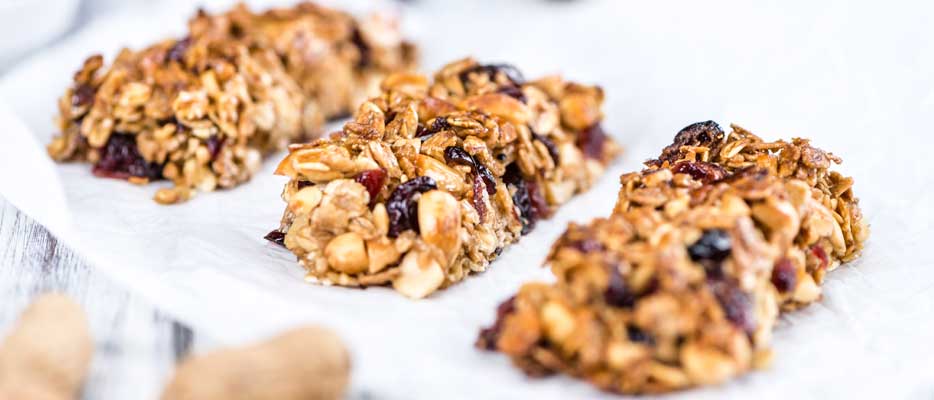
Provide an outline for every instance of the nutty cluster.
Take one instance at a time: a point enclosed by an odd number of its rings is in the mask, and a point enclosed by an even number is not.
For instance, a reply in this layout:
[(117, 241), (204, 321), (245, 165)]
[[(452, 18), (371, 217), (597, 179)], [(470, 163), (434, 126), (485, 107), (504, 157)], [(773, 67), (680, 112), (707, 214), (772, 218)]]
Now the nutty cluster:
[(289, 156), (280, 163), (277, 173), (291, 177), (282, 194), (288, 205), (280, 229), (269, 238), (279, 238), (307, 270), (310, 279), (329, 284), (352, 286), (391, 284), (397, 291), (417, 299), (465, 278), (469, 273), (483, 271), (492, 259), (572, 195), (588, 188), (619, 150), (599, 127), (603, 95), (600, 88), (569, 83), (555, 76), (527, 82), (512, 66), (479, 64), (467, 58), (447, 65), (435, 74), (433, 81), (422, 75), (393, 74), (382, 83), (383, 94), (362, 104), (351, 122), (340, 132), (308, 144), (291, 146)]
[(583, 226), (572, 225), (554, 245), (546, 261), (557, 279), (555, 284), (529, 283), (499, 308), (495, 324), (481, 332), (477, 346), (506, 353), (521, 368), (531, 375), (561, 372), (581, 377), (605, 390), (627, 393), (659, 393), (697, 385), (716, 384), (768, 363), (770, 335), (780, 309), (792, 309), (818, 300), (824, 271), (858, 255), (868, 231), (850, 189), (853, 181), (827, 169), (836, 157), (809, 146), (805, 140), (767, 143), (736, 126), (728, 136), (712, 121), (688, 126), (644, 171), (622, 175), (619, 200), (612, 216)]
[[(325, 119), (347, 114), (352, 108), (352, 103), (374, 92), (376, 84), (387, 72), (410, 67), (414, 62), (414, 48), (401, 40), (390, 20), (372, 19), (358, 21), (341, 12), (305, 3), (295, 7), (253, 14), (242, 5), (225, 14), (210, 16), (201, 11), (191, 22), (189, 35), (180, 40), (166, 40), (139, 51), (124, 49), (108, 67), (99, 55), (91, 56), (74, 76), (74, 83), (59, 100), (58, 126), (61, 133), (48, 146), (48, 154), (57, 161), (81, 161), (93, 163), (95, 175), (144, 183), (164, 179), (172, 180), (175, 187), (159, 190), (154, 199), (164, 205), (183, 201), (193, 195), (193, 190), (207, 191), (235, 186), (250, 179), (259, 168), (263, 157), (319, 132)], [(282, 46), (286, 43), (310, 43), (306, 46)], [(363, 64), (363, 53), (369, 61)]]

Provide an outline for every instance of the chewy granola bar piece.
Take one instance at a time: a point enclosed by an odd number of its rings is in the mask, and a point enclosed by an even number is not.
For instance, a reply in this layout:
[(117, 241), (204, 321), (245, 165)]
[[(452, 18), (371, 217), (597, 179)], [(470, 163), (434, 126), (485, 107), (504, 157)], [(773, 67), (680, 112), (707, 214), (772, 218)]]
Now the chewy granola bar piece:
[[(495, 324), (481, 332), (477, 346), (509, 354), (515, 364), (534, 377), (559, 371), (584, 378), (604, 390), (625, 393), (660, 393), (697, 385), (716, 384), (765, 364), (770, 355), (769, 340), (778, 312), (777, 294), (770, 281), (772, 266), (782, 255), (782, 231), (762, 229), (752, 209), (770, 202), (784, 208), (794, 207), (786, 182), (764, 173), (740, 175), (731, 181), (712, 184), (705, 191), (697, 193), (692, 205), (670, 202), (667, 207), (635, 206), (584, 226), (572, 224), (552, 248), (547, 260), (557, 280), (555, 284), (529, 283), (499, 307)], [(647, 187), (661, 187), (673, 174), (663, 168), (643, 175)]]
[(123, 50), (110, 66), (104, 66), (102, 56), (92, 56), (76, 74), (72, 85), (60, 100), (58, 123), (61, 134), (48, 146), (48, 152), (56, 161), (86, 161), (94, 164), (94, 174), (142, 183), (164, 179), (173, 180), (174, 188), (158, 190), (154, 200), (167, 205), (189, 199), (194, 189), (205, 191), (235, 186), (248, 180), (260, 168), (262, 157), (319, 133), (325, 120), (347, 115), (354, 105), (378, 91), (378, 81), (390, 71), (410, 68), (415, 62), (415, 48), (402, 40), (393, 20), (376, 16), (358, 21), (345, 13), (304, 2), (292, 8), (274, 9), (257, 15), (241, 5), (216, 17), (200, 11), (189, 23), (190, 34), (181, 40), (167, 40), (139, 51)]
[(833, 164), (841, 162), (840, 158), (810, 145), (809, 140), (796, 138), (789, 142), (783, 141), (767, 142), (738, 126), (732, 125), (732, 132), (726, 135), (714, 121), (707, 121), (689, 125), (677, 134), (672, 145), (667, 146), (659, 157), (646, 163), (651, 171), (666, 169), (674, 176), (661, 185), (647, 185), (647, 172), (622, 175), (616, 213), (639, 205), (669, 208), (690, 207), (697, 194), (713, 187), (708, 183), (733, 179), (741, 175), (766, 173), (788, 181), (788, 190), (794, 200), (794, 209), (775, 208), (770, 200), (752, 210), (759, 223), (784, 232), (787, 241), (792, 244), (787, 255), (776, 263), (772, 278), (780, 292), (784, 309), (794, 309), (820, 299), (821, 291), (818, 284), (822, 283), (826, 272), (858, 257), (869, 231), (852, 190), (853, 179), (830, 169)]
[(287, 206), (279, 229), (266, 236), (296, 254), (310, 281), (347, 286), (390, 285), (408, 297), (420, 298), (465, 278), (470, 273), (483, 271), (500, 252), (573, 195), (588, 188), (620, 149), (601, 129), (603, 91), (598, 87), (566, 82), (555, 76), (527, 82), (512, 65), (482, 65), (468, 58), (443, 66), (431, 82), (426, 76), (400, 73), (389, 76), (382, 84), (383, 93), (363, 104), (342, 131), (309, 144), (292, 146), (276, 172), (291, 177), (282, 194)]
[(379, 83), (388, 73), (414, 68), (417, 56), (415, 46), (403, 39), (396, 19), (383, 14), (374, 14), (357, 19), (345, 12), (308, 2), (304, 2), (288, 8), (274, 8), (261, 13), (252, 12), (242, 3), (227, 12), (213, 15), (200, 11), (188, 24), (192, 36), (213, 36), (220, 39), (237, 40), (253, 48), (271, 49), (280, 57), (287, 72), (301, 88), (306, 97), (303, 115), (305, 128), (310, 133), (317, 133), (325, 120), (348, 116), (356, 107), (370, 97), (379, 94)]
[(249, 48), (236, 42), (191, 37), (180, 40), (167, 40), (140, 51), (122, 50), (110, 66), (105, 67), (101, 55), (91, 56), (75, 75), (73, 84), (60, 99), (58, 125), (61, 133), (47, 146), (48, 154), (57, 161), (82, 161), (94, 164), (93, 173), (98, 176), (125, 179), (138, 184), (167, 178), (174, 182), (174, 188), (158, 190), (154, 200), (167, 204), (183, 201), (191, 196), (194, 189), (205, 191), (232, 187), (249, 179), (260, 167), (263, 156), (284, 147), (302, 136), (301, 121), (302, 93), (272, 52)]

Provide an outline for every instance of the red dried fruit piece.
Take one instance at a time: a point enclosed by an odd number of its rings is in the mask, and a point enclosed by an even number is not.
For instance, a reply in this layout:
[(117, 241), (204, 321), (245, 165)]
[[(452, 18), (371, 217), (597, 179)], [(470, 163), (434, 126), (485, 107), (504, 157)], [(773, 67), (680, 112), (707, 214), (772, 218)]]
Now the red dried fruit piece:
[(418, 125), (415, 137), (424, 138), (434, 134), (441, 131), (446, 130), (451, 128), (451, 126), (448, 122), (447, 118), (442, 116), (434, 118), (427, 126)]
[(134, 136), (126, 134), (113, 133), (110, 137), (102, 152), (100, 160), (96, 163), (92, 169), (93, 174), (100, 177), (123, 179), (133, 177), (146, 178), (150, 180), (162, 179), (162, 166), (156, 163), (150, 163), (143, 159), (138, 150)]
[(636, 343), (645, 343), (653, 346), (655, 342), (653, 337), (639, 328), (633, 325), (629, 325), (626, 327), (627, 331), (627, 335), (630, 341)]
[(371, 208), (376, 202), (377, 198), (383, 187), (386, 177), (386, 171), (380, 168), (361, 172), (354, 178), (356, 182), (364, 186), (368, 191), (370, 198), (369, 204)]
[(710, 229), (703, 232), (702, 236), (698, 240), (688, 247), (688, 253), (692, 260), (701, 264), (704, 268), (708, 277), (717, 278), (722, 277), (722, 271), (721, 267), (722, 261), (731, 254), (732, 246), (731, 238), (726, 231), (719, 229)]
[(711, 289), (724, 311), (726, 318), (739, 328), (748, 334), (752, 334), (755, 330), (757, 325), (752, 306), (752, 302), (749, 295), (741, 289), (733, 282), (725, 280), (708, 280)]
[(589, 239), (580, 240), (569, 243), (568, 246), (576, 249), (585, 254), (603, 251), (605, 248), (602, 243), (596, 240), (588, 238)]
[(519, 216), (523, 226), (521, 233), (524, 235), (531, 232), (540, 216), (545, 216), (540, 212), (548, 212), (547, 205), (538, 190), (537, 184), (533, 181), (529, 181), (525, 180), (515, 163), (508, 165), (506, 172), (502, 178), (505, 183), (513, 186), (516, 190), (512, 196), (514, 205), (519, 209)]
[(547, 150), (555, 165), (558, 165), (559, 161), (559, 153), (557, 148), (555, 144), (552, 140), (545, 136), (537, 134), (533, 130), (532, 135), (533, 139), (538, 141), (542, 143), (546, 146)]
[(637, 296), (629, 287), (624, 278), (620, 273), (617, 265), (610, 265), (607, 269), (609, 274), (608, 285), (604, 293), (604, 299), (608, 305), (627, 308), (632, 307), (636, 300)]
[(219, 135), (212, 135), (204, 142), (211, 156), (211, 161), (216, 160), (217, 156), (219, 155), (220, 151), (224, 144), (226, 137), (219, 137)]
[(519, 101), (523, 103), (527, 103), (527, 99), (520, 87), (516, 86), (505, 86), (497, 90), (497, 93), (501, 93), (514, 98)]
[(178, 41), (171, 47), (167, 53), (166, 58), (167, 61), (172, 61), (180, 63), (184, 63), (184, 57), (192, 43), (192, 39), (190, 36), (182, 39)]
[(487, 185), (484, 184), (482, 178), (478, 175), (473, 175), (472, 192), (473, 193), (472, 200), (472, 204), (478, 213), (480, 222), (485, 221), (486, 213), (486, 206), (483, 200), (483, 193)]
[(788, 292), (796, 287), (797, 283), (797, 271), (791, 260), (787, 258), (782, 258), (774, 265), (771, 277), (771, 281), (778, 291), (784, 293)]
[(692, 124), (680, 130), (673, 140), (673, 143), (664, 148), (660, 157), (656, 160), (651, 160), (646, 164), (659, 165), (665, 162), (672, 163), (682, 158), (680, 150), (682, 146), (705, 146), (711, 149), (712, 152), (716, 152), (719, 148), (719, 143), (724, 137), (724, 132), (716, 122), (712, 121), (705, 121)]
[(284, 241), (285, 237), (285, 233), (281, 232), (277, 230), (275, 230), (268, 233), (264, 238), (265, 239), (277, 245), (285, 247)]
[(359, 53), (360, 57), (357, 63), (357, 68), (363, 68), (371, 64), (371, 51), (369, 46), (364, 40), (359, 28), (355, 26), (352, 33), (351, 40), (352, 44), (356, 47)]
[(576, 143), (578, 147), (586, 157), (593, 159), (602, 160), (603, 158), (603, 153), (607, 136), (601, 125), (597, 123), (579, 132)]
[(727, 172), (724, 168), (717, 164), (700, 161), (683, 161), (675, 164), (671, 169), (673, 173), (689, 174), (694, 179), (706, 184), (709, 183), (718, 181), (726, 177)]
[(819, 270), (823, 270), (827, 268), (829, 264), (829, 260), (828, 256), (823, 248), (819, 244), (814, 244), (810, 249), (811, 253), (820, 260), (821, 263), (818, 267)]
[(485, 74), (489, 76), (491, 81), (495, 81), (497, 74), (501, 73), (515, 86), (521, 86), (525, 81), (524, 76), (516, 67), (509, 64), (488, 64), (486, 65), (477, 65), (469, 68), (463, 71), (458, 75), (460, 80), (465, 86), (468, 81), (470, 74), (474, 73), (481, 74)]
[(487, 350), (496, 350), (496, 346), (505, 317), (515, 311), (515, 296), (512, 296), (500, 304), (497, 308), (496, 320), (492, 326), (481, 330), (476, 343), (476, 347)]
[(479, 175), (486, 188), (486, 191), (491, 195), (495, 194), (497, 190), (495, 180), (490, 170), (463, 149), (456, 146), (448, 146), (444, 152), (444, 156), (446, 163), (467, 166), (471, 168), (473, 174)]
[(96, 93), (96, 89), (90, 85), (86, 84), (81, 84), (76, 87), (73, 92), (71, 101), (73, 107), (80, 107), (92, 104)]
[(387, 211), (390, 221), (388, 236), (395, 239), (401, 232), (411, 229), (419, 233), (417, 214), (417, 202), (413, 199), (416, 194), (425, 192), (438, 188), (433, 178), (426, 176), (421, 176), (410, 180), (398, 186), (392, 193), (386, 203)]

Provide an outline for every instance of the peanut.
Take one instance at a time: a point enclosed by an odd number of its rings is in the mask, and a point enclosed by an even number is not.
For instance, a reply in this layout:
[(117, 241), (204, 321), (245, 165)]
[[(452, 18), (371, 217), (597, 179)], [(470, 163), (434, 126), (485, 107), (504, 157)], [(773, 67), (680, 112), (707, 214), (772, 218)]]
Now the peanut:
[(338, 399), (344, 397), (349, 380), (350, 358), (344, 344), (333, 332), (319, 327), (309, 326), (290, 331), (266, 341), (247, 347), (221, 350), (187, 359), (177, 368), (175, 374), (162, 393), (161, 400), (281, 400)]
[(62, 294), (46, 294), (34, 301), (22, 314), (13, 330), (0, 345), (0, 399), (39, 399), (60, 400), (76, 398), (88, 371), (93, 349), (93, 344), (85, 314), (78, 304)]

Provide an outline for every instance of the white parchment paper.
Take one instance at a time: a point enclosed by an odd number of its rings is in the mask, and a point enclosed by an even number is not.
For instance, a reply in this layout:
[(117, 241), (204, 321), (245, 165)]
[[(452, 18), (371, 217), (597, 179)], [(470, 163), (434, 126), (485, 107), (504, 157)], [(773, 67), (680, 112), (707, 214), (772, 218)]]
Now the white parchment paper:
[(605, 127), (626, 147), (626, 153), (590, 193), (577, 197), (496, 261), (489, 271), (422, 301), (412, 302), (385, 288), (355, 290), (307, 285), (291, 255), (261, 239), (278, 222), (283, 205), (279, 196), (284, 179), (271, 174), (277, 160), (268, 161), (259, 177), (235, 190), (200, 195), (184, 205), (165, 207), (150, 201), (155, 188), (92, 177), (87, 165), (56, 165), (46, 157), (43, 146), (53, 135), (56, 101), (85, 57), (97, 51), (111, 59), (121, 45), (139, 47), (166, 34), (180, 34), (193, 5), (180, 1), (141, 3), (121, 13), (96, 19), (86, 28), (13, 69), (0, 82), (0, 194), (52, 230), (59, 238), (117, 281), (222, 343), (242, 343), (306, 321), (337, 329), (353, 349), (353, 395), (378, 399), (491, 398), (565, 399), (607, 396), (566, 376), (530, 381), (502, 357), (472, 348), (478, 328), (492, 322), (495, 306), (525, 281), (549, 278), (540, 265), (551, 242), (569, 221), (582, 221), (609, 213), (616, 198), (617, 176), (657, 153), (685, 124), (708, 119), (738, 123), (769, 139), (802, 135), (844, 158), (843, 172), (852, 175), (873, 234), (862, 258), (830, 274), (823, 302), (783, 317), (776, 333), (774, 366), (722, 386), (689, 391), (673, 397), (808, 398), (934, 398), (934, 232), (934, 188), (934, 123), (934, 32), (929, 5), (894, 2), (884, 6), (844, 1), (743, 3), (735, 2), (491, 1), (462, 2), (421, 1), (403, 6), (381, 3), (404, 15), (406, 31), (422, 46), (425, 71), (470, 54), (482, 60), (514, 63), (530, 77), (559, 72), (571, 79), (602, 84), (607, 94)]

